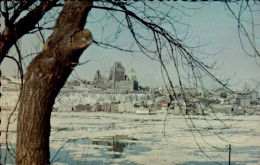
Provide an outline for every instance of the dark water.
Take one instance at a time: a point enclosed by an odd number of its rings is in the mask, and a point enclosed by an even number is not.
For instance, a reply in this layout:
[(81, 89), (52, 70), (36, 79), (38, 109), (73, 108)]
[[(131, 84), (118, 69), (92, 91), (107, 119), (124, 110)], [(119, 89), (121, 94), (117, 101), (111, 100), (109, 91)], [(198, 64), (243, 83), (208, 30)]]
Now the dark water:
[[(138, 155), (142, 153), (142, 152), (146, 152), (151, 150), (150, 148), (142, 146), (141, 143), (135, 143), (139, 141), (135, 138), (131, 138), (127, 136), (115, 136), (111, 137), (107, 137), (98, 139), (89, 139), (87, 138), (74, 140), (70, 140), (64, 143), (64, 146), (62, 147), (58, 150), (51, 149), (51, 158), (50, 156), (51, 163), (55, 163), (55, 162), (71, 164), (75, 165), (86, 164), (93, 164), (97, 165), (102, 164), (109, 164), (113, 163), (113, 160), (116, 159), (124, 158), (127, 156), (126, 155), (122, 153), (126, 153), (130, 155)], [(68, 143), (76, 144), (85, 145), (86, 149), (78, 159), (78, 160), (73, 159), (73, 157), (69, 154), (73, 152), (74, 151), (71, 151), (63, 149)], [(8, 150), (4, 149), (1, 149), (1, 164), (14, 164), (15, 160), (14, 159), (10, 154), (6, 152)], [(89, 154), (87, 149), (89, 145), (99, 146), (101, 145), (105, 147), (103, 148), (98, 147), (94, 149), (99, 150), (100, 154), (100, 155), (96, 156), (98, 155)], [(88, 157), (93, 159), (94, 158), (102, 158), (103, 160), (88, 160)], [(128, 161), (123, 163), (125, 164), (136, 164), (136, 163)], [(105, 158), (108, 161), (104, 161)], [(14, 152), (13, 149), (12, 152)]]

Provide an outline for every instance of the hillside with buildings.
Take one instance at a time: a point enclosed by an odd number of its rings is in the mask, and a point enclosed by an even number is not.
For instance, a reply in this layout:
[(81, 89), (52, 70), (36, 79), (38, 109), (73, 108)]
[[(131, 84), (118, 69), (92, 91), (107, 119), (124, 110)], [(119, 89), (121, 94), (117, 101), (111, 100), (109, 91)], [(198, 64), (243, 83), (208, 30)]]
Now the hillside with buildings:
[[(76, 112), (81, 111), (98, 112), (96, 111), (129, 113), (136, 113), (136, 109), (141, 107), (144, 109), (148, 109), (154, 112), (160, 112), (169, 108), (168, 112), (176, 114), (198, 114), (207, 115), (211, 113), (223, 113), (229, 115), (259, 114), (260, 106), (260, 102), (258, 92), (254, 91), (251, 91), (246, 87), (241, 91), (234, 93), (229, 92), (223, 89), (213, 91), (199, 92), (196, 88), (190, 87), (183, 87), (183, 93), (179, 87), (173, 87), (178, 98), (177, 100), (169, 97), (169, 93), (173, 93), (168, 87), (148, 88), (149, 87), (144, 88), (140, 86), (133, 67), (128, 74), (121, 62), (115, 62), (113, 66), (110, 69), (109, 75), (102, 75), (98, 69), (92, 81), (72, 80), (66, 82), (65, 86), (61, 89), (60, 93), (56, 99), (54, 106), (54, 111), (71, 111)], [(18, 99), (20, 88), (20, 82), (18, 78), (2, 76), (2, 85), (1, 92), (3, 96), (1, 100), (1, 104), (2, 110), (10, 110), (14, 108)]]

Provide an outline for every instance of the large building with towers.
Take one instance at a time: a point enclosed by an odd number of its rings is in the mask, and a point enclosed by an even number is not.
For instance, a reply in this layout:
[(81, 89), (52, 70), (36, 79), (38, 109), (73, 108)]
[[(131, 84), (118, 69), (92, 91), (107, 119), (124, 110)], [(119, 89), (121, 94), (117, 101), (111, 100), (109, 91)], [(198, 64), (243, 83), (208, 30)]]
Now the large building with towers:
[(138, 90), (138, 83), (134, 69), (130, 69), (132, 70), (127, 74), (125, 74), (125, 69), (122, 64), (121, 62), (115, 62), (113, 66), (110, 69), (109, 76), (107, 80), (104, 76), (103, 77), (100, 71), (98, 69), (94, 77), (93, 85), (98, 88), (109, 89), (118, 89), (131, 91)]

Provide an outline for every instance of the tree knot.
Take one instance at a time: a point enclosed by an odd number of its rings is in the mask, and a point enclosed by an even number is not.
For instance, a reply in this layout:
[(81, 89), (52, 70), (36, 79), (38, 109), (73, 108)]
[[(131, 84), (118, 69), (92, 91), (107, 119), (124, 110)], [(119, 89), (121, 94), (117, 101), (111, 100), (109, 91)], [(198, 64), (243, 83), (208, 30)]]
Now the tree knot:
[(84, 29), (79, 31), (78, 31), (74, 33), (71, 37), (71, 40), (72, 48), (79, 49), (85, 48), (89, 46), (93, 41), (92, 35), (90, 31), (86, 29)]

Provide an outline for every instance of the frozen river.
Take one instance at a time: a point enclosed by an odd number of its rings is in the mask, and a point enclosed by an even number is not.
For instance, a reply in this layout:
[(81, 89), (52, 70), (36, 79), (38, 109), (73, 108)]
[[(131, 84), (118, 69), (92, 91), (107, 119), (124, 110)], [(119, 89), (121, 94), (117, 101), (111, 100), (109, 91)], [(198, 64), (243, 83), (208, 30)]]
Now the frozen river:
[[(260, 159), (260, 116), (224, 116), (222, 115), (202, 117), (204, 116), (178, 116), (168, 113), (166, 122), (164, 122), (165, 117), (164, 113), (153, 115), (122, 114), (114, 113), (62, 112), (55, 112), (52, 114), (51, 125), (52, 127), (50, 141), (51, 151), (51, 159), (52, 163), (80, 164), (176, 164), (205, 164), (209, 165), (214, 164), (227, 164), (228, 160), (228, 145), (231, 144), (231, 164), (238, 164), (257, 163)], [(8, 163), (12, 164), (13, 160), (10, 155), (6, 154), (6, 148), (4, 144), (1, 145), (1, 164)], [(15, 121), (10, 128), (11, 132), (9, 136), (10, 145), (14, 145), (15, 141)], [(2, 121), (1, 130), (3, 131), (6, 121)], [(8, 116), (4, 111), (2, 115), (2, 120)], [(2, 132), (1, 141), (3, 144), (5, 133)]]

